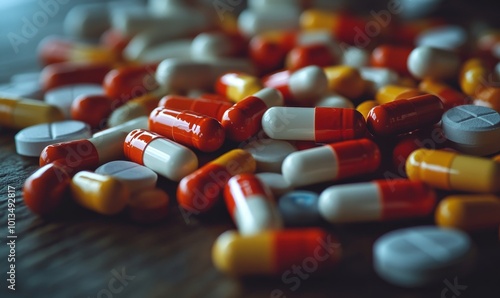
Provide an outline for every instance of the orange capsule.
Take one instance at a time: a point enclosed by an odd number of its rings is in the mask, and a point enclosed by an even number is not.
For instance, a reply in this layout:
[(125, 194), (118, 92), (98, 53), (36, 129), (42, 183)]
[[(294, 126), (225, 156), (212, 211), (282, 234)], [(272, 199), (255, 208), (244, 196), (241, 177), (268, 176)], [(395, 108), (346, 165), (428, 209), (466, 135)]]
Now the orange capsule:
[(251, 154), (245, 150), (239, 149), (235, 149), (228, 152), (216, 159), (210, 162), (182, 179), (179, 184), (177, 190), (177, 198), (181, 207), (195, 214), (206, 212), (212, 208), (215, 204), (221, 198), (223, 189), (231, 177), (239, 174), (255, 172), (256, 167), (256, 163)]
[(111, 114), (114, 108), (118, 106), (118, 101), (114, 101), (114, 99), (104, 95), (81, 95), (74, 100), (71, 106), (71, 115), (72, 119), (82, 121), (88, 124), (93, 128), (102, 128), (106, 127), (108, 118)]
[(56, 161), (40, 168), (28, 177), (23, 186), (23, 197), (25, 205), (33, 212), (42, 215), (53, 213), (62, 203), (68, 193), (71, 177), (67, 172), (64, 166), (57, 161)]
[(135, 98), (145, 94), (158, 88), (158, 84), (154, 78), (156, 69), (159, 63), (153, 63), (155, 64), (150, 64), (135, 66), (129, 66), (123, 67), (109, 71), (104, 78), (103, 87), (107, 96), (119, 99), (121, 102), (125, 102), (133, 98)]
[(168, 216), (169, 206), (170, 199), (167, 193), (160, 189), (156, 188), (154, 189), (144, 190), (139, 193), (132, 196), (129, 200), (129, 215), (132, 220), (136, 222), (145, 224), (152, 223), (160, 221), (164, 219)]
[(41, 75), (41, 84), (44, 91), (47, 91), (54, 88), (64, 86), (84, 83), (97, 84), (102, 84), (104, 78), (111, 69), (109, 65), (104, 64), (86, 63), (63, 62), (61, 63), (52, 64), (43, 68)]
[(332, 45), (328, 44), (308, 44), (306, 45), (300, 45), (293, 48), (288, 54), (286, 58), (286, 68), (293, 71), (307, 66), (314, 65), (322, 67), (333, 65), (338, 63), (339, 59), (339, 53), (337, 53)]
[(440, 121), (444, 111), (442, 102), (437, 96), (429, 94), (406, 99), (398, 100), (374, 107), (369, 113), (367, 120), (367, 128), (374, 134), (380, 136), (386, 136), (399, 134), (430, 126)]
[(263, 88), (259, 78), (247, 74), (241, 73), (230, 72), (225, 74), (218, 78), (215, 84), (215, 91), (219, 94), (224, 96), (228, 98), (233, 102), (237, 102), (250, 95), (255, 93)]
[(295, 46), (298, 33), (293, 31), (276, 31), (272, 32), (268, 32), (254, 36), (251, 40), (249, 46), (249, 53), (252, 60), (258, 68), (266, 72), (272, 71), (280, 68), (283, 64), (287, 53)]
[(206, 99), (197, 99), (181, 96), (170, 95), (162, 98), (158, 106), (161, 107), (182, 111), (186, 110), (194, 112), (208, 116), (216, 119), (220, 121), (222, 120), (223, 115), (228, 108), (232, 107), (232, 103), (228, 102), (218, 101)]
[(425, 78), (427, 79), (423, 79), (419, 85), (419, 89), (426, 92), (433, 94), (439, 97), (443, 104), (445, 111), (453, 107), (461, 105), (469, 104), (470, 101), (468, 97), (464, 94), (443, 83), (442, 83), (430, 78)]
[(371, 65), (377, 67), (382, 67), (389, 68), (401, 74), (405, 75), (409, 74), (407, 66), (407, 61), (408, 57), (413, 49), (413, 47), (396, 46), (388, 45), (383, 45), (374, 49), (371, 55)]
[(188, 111), (179, 111), (158, 107), (151, 112), (149, 118), (149, 129), (174, 141), (187, 146), (192, 147), (204, 152), (211, 152), (217, 150), (223, 145), (225, 138), (225, 131), (221, 124), (214, 118)]
[(280, 92), (272, 88), (265, 88), (235, 104), (225, 111), (221, 122), (226, 131), (227, 135), (231, 140), (240, 142), (245, 140), (258, 133), (262, 127), (261, 121), (264, 113), (270, 107), (283, 105), (283, 98)]

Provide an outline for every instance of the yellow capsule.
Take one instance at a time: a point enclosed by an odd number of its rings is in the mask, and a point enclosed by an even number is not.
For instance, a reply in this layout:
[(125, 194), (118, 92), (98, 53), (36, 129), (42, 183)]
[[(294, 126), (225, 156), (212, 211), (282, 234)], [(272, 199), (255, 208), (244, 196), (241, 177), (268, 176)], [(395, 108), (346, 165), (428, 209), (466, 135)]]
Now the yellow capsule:
[(64, 120), (64, 117), (62, 113), (57, 107), (49, 105), (43, 101), (20, 98), (22, 99), (0, 98), (0, 126), (3, 126), (16, 129), (20, 129), (38, 124), (59, 121)]
[(126, 185), (113, 177), (86, 171), (81, 171), (75, 175), (72, 179), (70, 187), (73, 199), (80, 205), (95, 212), (106, 215), (112, 215), (118, 213), (124, 209), (128, 203), (130, 195), (129, 190)]
[(289, 271), (291, 275), (294, 267), (310, 272), (315, 271), (325, 271), (334, 267), (339, 261), (341, 254), (341, 246), (332, 236), (317, 228), (308, 228), (306, 229), (289, 229), (263, 232), (259, 234), (243, 236), (234, 231), (228, 231), (220, 235), (215, 242), (212, 251), (212, 259), (215, 266), (218, 270), (235, 276), (254, 275), (277, 275), (284, 274)]
[(463, 64), (460, 72), (459, 79), (460, 86), (463, 92), (468, 95), (471, 96), (475, 95), (478, 91), (486, 85), (489, 72), (484, 64), (481, 60), (476, 58), (473, 58), (468, 60)]
[(417, 96), (424, 95), (425, 93), (417, 89), (396, 85), (387, 85), (380, 88), (377, 92), (375, 96), (376, 100), (379, 104), (383, 104), (391, 102), (395, 100), (401, 99), (405, 99)]
[(378, 104), (376, 101), (372, 100), (368, 100), (359, 104), (356, 108), (356, 110), (360, 112), (366, 120), (369, 112), (373, 107), (378, 106)]
[(456, 195), (444, 198), (437, 207), (435, 217), (436, 222), (439, 226), (456, 228), (468, 231), (478, 230), (488, 228), (494, 228), (500, 224), (500, 198), (493, 195)]
[(338, 93), (351, 99), (357, 98), (363, 94), (365, 90), (366, 86), (366, 82), (361, 76), (361, 75), (357, 69), (349, 66), (342, 65), (338, 66), (332, 66), (324, 68), (325, 73), (328, 80), (328, 86), (329, 90)]
[(441, 150), (418, 149), (411, 153), (406, 162), (406, 172), (409, 179), (422, 181), (434, 187), (442, 189), (483, 193), (492, 193), (500, 191), (500, 164), (490, 159), (459, 154)]
[(215, 84), (215, 90), (220, 94), (227, 97), (229, 99), (234, 102), (240, 101), (246, 97), (251, 95), (259, 91), (263, 88), (262, 84), (259, 78), (249, 75), (241, 73), (228, 73), (223, 75), (219, 78)]

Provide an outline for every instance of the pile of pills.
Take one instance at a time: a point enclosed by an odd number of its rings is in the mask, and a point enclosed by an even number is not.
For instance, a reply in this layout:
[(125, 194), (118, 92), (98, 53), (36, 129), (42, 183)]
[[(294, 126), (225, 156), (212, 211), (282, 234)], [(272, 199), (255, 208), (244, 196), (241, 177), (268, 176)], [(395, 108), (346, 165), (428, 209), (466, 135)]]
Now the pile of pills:
[[(342, 259), (341, 242), (318, 226), (326, 224), (393, 221), (434, 216), (436, 225), (393, 231), (377, 240), (373, 247), (375, 270), (385, 281), (410, 288), (440, 282), (446, 275), (468, 273), (474, 265), (474, 244), (467, 234), (500, 227), (500, 154), (500, 104), (500, 88), (493, 83), (500, 75), (500, 33), (491, 29), (474, 34), (440, 19), (426, 18), (410, 21), (400, 17), (393, 2), (384, 13), (394, 13), (390, 26), (379, 26), (379, 32), (360, 45), (360, 34), (380, 16), (357, 16), (341, 8), (338, 1), (250, 1), (243, 11), (211, 1), (182, 1), (150, 0), (147, 6), (131, 3), (88, 4), (75, 7), (67, 14), (64, 27), (69, 37), (47, 37), (39, 44), (38, 55), (44, 67), (39, 76), (39, 88), (15, 88), (16, 80), (0, 89), (0, 125), (19, 131), (15, 137), (17, 154), (39, 157), (40, 168), (25, 180), (23, 191), (24, 202), (36, 215), (59, 213), (69, 198), (82, 207), (107, 216), (127, 212), (132, 220), (142, 223), (155, 223), (167, 217), (170, 198), (165, 190), (156, 186), (158, 175), (178, 183), (175, 200), (190, 214), (209, 213), (225, 205), (238, 230), (225, 232), (214, 242), (212, 256), (215, 268), (233, 275), (277, 275), (310, 257), (317, 258), (319, 271), (330, 272)], [(204, 165), (198, 160), (210, 153), (218, 156)], [(23, 80), (37, 80), (35, 73)], [(42, 94), (43, 100), (27, 99)], [(338, 243), (333, 248), (323, 243)]]

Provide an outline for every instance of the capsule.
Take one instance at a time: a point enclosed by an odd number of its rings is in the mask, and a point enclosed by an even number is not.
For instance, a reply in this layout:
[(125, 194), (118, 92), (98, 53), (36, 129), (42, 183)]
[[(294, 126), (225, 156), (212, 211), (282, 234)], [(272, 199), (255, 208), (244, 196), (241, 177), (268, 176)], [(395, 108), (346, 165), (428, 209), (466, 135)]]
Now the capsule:
[(120, 57), (123, 51), (130, 41), (130, 37), (126, 36), (117, 30), (112, 28), (110, 28), (104, 32), (99, 39), (99, 44), (103, 46), (103, 47), (112, 51)]
[(135, 129), (128, 134), (125, 140), (122, 144), (124, 154), (129, 160), (145, 166), (159, 174), (173, 181), (179, 181), (184, 177), (196, 170), (198, 166), (198, 160), (196, 155), (191, 150), (156, 133), (141, 129)]
[(293, 186), (304, 186), (327, 181), (335, 181), (370, 173), (374, 172), (379, 168), (381, 161), (381, 156), (378, 145), (367, 139), (340, 142), (304, 150), (292, 153), (285, 158), (282, 167), (282, 173), (285, 179), (290, 182)]
[(462, 92), (469, 96), (473, 96), (482, 88), (486, 85), (489, 73), (490, 73), (482, 60), (476, 58), (472, 58), (463, 63), (460, 72), (459, 77), (459, 81)]
[(54, 213), (62, 204), (67, 196), (71, 180), (71, 176), (67, 172), (63, 164), (56, 161), (40, 168), (29, 176), (24, 183), (23, 188), (23, 200), (27, 207), (33, 212), (40, 215), (44, 215)]
[(300, 45), (295, 47), (287, 54), (286, 61), (286, 68), (293, 71), (308, 66), (315, 65), (320, 67), (324, 67), (336, 64), (340, 61), (339, 57), (340, 55), (334, 45), (330, 44), (308, 44), (306, 45)]
[(341, 246), (337, 239), (318, 228), (309, 228), (307, 229), (290, 229), (264, 232), (254, 235), (243, 236), (234, 231), (227, 231), (219, 236), (212, 247), (212, 261), (217, 269), (227, 274), (238, 276), (258, 275), (277, 276), (285, 274), (293, 276), (292, 268), (314, 268), (314, 271), (327, 272), (334, 268), (340, 261), (342, 251)]
[(163, 97), (158, 105), (160, 107), (182, 111), (185, 110), (194, 112), (208, 116), (216, 119), (222, 121), (225, 111), (234, 105), (229, 102), (226, 102), (217, 100), (201, 99), (197, 99), (181, 96), (169, 95), (164, 97)]
[(436, 195), (434, 191), (424, 183), (417, 181), (413, 181), (402, 179), (397, 179), (393, 180), (378, 180), (371, 182), (349, 184), (333, 186), (326, 189), (321, 193), (319, 200), (319, 209), (320, 213), (324, 219), (332, 223), (364, 222), (369, 221), (386, 221), (426, 216), (432, 213), (436, 200)]
[(446, 151), (438, 150), (419, 149), (410, 154), (406, 162), (406, 173), (410, 180), (420, 180), (432, 186), (440, 189), (462, 191), (481, 193), (494, 193), (500, 191), (500, 164), (490, 159), (464, 155)]
[(379, 106), (378, 105), (377, 101), (372, 100), (368, 100), (359, 104), (356, 108), (356, 110), (362, 114), (365, 120), (366, 120), (371, 109), (377, 106)]
[(111, 70), (106, 75), (103, 80), (103, 87), (106, 95), (117, 99), (121, 102), (126, 102), (131, 99), (141, 96), (158, 88), (158, 84), (155, 79), (155, 72), (158, 66), (157, 62), (152, 64), (134, 66), (127, 66)]
[(410, 54), (407, 61), (407, 65), (409, 72), (416, 78), (421, 79), (428, 77), (435, 79), (449, 79), (455, 77), (459, 71), (460, 65), (460, 59), (458, 55), (452, 51), (441, 49), (424, 46), (421, 46), (414, 49)]
[(274, 139), (292, 140), (313, 141), (320, 143), (328, 143), (360, 138), (364, 137), (367, 131), (365, 121), (361, 113), (354, 109), (334, 108), (324, 107), (308, 108), (286, 107), (274, 107), (267, 110), (262, 117), (262, 125), (263, 129), (268, 136)]
[(401, 84), (400, 82), (401, 80), (397, 72), (393, 70), (388, 68), (376, 67), (362, 67), (358, 69), (361, 76), (365, 81), (367, 83), (365, 88), (367, 93), (371, 95), (375, 95), (379, 89), (383, 88), (384, 86), (389, 85)]
[(409, 74), (407, 66), (407, 60), (413, 48), (411, 47), (401, 46), (383, 45), (374, 49), (372, 52), (370, 61), (372, 66), (377, 67), (383, 67), (392, 69), (400, 74), (405, 75)]
[(149, 129), (154, 132), (185, 146), (192, 147), (204, 152), (211, 152), (217, 150), (223, 145), (225, 138), (225, 132), (223, 127), (216, 119), (193, 112), (172, 110), (159, 107), (152, 111), (149, 117)]
[(93, 170), (102, 164), (115, 160), (119, 160), (123, 158), (123, 142), (129, 131), (136, 128), (147, 128), (147, 117), (132, 120), (116, 127), (110, 128), (94, 134), (92, 138), (59, 143), (45, 147), (40, 155), (39, 164), (43, 166), (54, 161), (58, 160), (68, 168), (72, 175), (81, 170)]
[(81, 95), (74, 99), (71, 106), (71, 119), (76, 120), (82, 121), (88, 124), (93, 128), (104, 128), (107, 124), (107, 120), (114, 108), (118, 103), (111, 98), (107, 96), (101, 95)]
[(273, 195), (267, 187), (254, 174), (242, 174), (231, 177), (224, 188), (224, 196), (227, 208), (233, 219), (241, 235), (251, 235), (260, 233), (269, 230), (275, 230), (283, 228), (283, 223), (280, 215), (275, 205)]
[(81, 171), (74, 176), (71, 181), (70, 188), (73, 200), (83, 207), (104, 215), (113, 215), (118, 213), (124, 209), (128, 203), (130, 195), (130, 191), (124, 183), (110, 176), (104, 175), (86, 171)]
[(262, 127), (262, 117), (267, 109), (275, 106), (279, 106), (283, 105), (283, 98), (280, 92), (275, 89), (269, 88), (265, 88), (235, 104), (224, 112), (221, 123), (226, 131), (227, 137), (234, 141), (240, 142), (246, 140), (260, 131)]
[(491, 228), (497, 228), (500, 224), (500, 197), (493, 195), (455, 195), (444, 198), (439, 204), (435, 213), (435, 219), (437, 224), (442, 227), (453, 228), (469, 231), (474, 231)]
[(395, 85), (387, 85), (377, 90), (375, 97), (378, 104), (383, 104), (391, 102), (397, 100), (402, 99), (406, 99), (426, 94), (418, 89)]
[(29, 99), (20, 98), (20, 99), (0, 97), (0, 126), (16, 129), (22, 129), (31, 126), (43, 123), (54, 122), (65, 120), (63, 113), (56, 107), (48, 104), (42, 101)]
[(369, 113), (367, 120), (367, 128), (374, 134), (380, 136), (387, 136), (399, 134), (430, 126), (440, 121), (444, 111), (442, 102), (438, 97), (428, 94), (407, 99), (403, 99), (387, 103), (373, 108)]
[(97, 64), (66, 62), (53, 64), (44, 67), (40, 75), (42, 87), (44, 91), (67, 85), (72, 85), (85, 83), (92, 84), (102, 84), (103, 81), (106, 75), (111, 69), (110, 65), (102, 64)]
[(246, 52), (247, 42), (239, 33), (231, 33), (227, 31), (221, 32), (206, 32), (198, 34), (192, 41), (191, 46), (191, 52), (190, 50), (191, 57), (196, 57), (200, 59), (216, 59), (224, 57), (230, 57), (239, 56)]
[(241, 149), (234, 149), (221, 156), (205, 165), (189, 175), (183, 178), (180, 182), (177, 189), (177, 197), (179, 205), (187, 210), (196, 214), (202, 212), (206, 212), (211, 209), (216, 202), (220, 199), (223, 190), (227, 182), (233, 176), (240, 174), (255, 172), (256, 167), (256, 163), (251, 154)]
[(274, 88), (280, 91), (286, 101), (294, 101), (303, 104), (312, 104), (319, 99), (319, 97), (325, 93), (327, 89), (327, 78), (324, 71), (320, 67), (314, 66), (309, 66), (293, 72), (287, 70), (276, 73), (263, 78), (263, 84), (265, 87)]
[(493, 109), (497, 111), (498, 112), (500, 112), (500, 89), (499, 87), (487, 86), (488, 87), (480, 88), (478, 91), (475, 95), (475, 97), (474, 102), (473, 100), (474, 105), (485, 106)]
[(161, 189), (157, 188), (146, 190), (132, 196), (129, 200), (128, 212), (131, 219), (135, 222), (144, 224), (148, 224), (160, 221), (164, 219), (168, 216), (170, 199), (167, 193)]
[(143, 116), (147, 116), (157, 107), (161, 97), (156, 92), (152, 92), (143, 95), (139, 97), (133, 99), (113, 110), (109, 117), (108, 122), (108, 126), (113, 127), (119, 125), (135, 118)]
[(246, 74), (242, 73), (238, 73), (230, 72), (232, 73), (227, 73), (218, 78), (215, 84), (215, 91), (219, 94), (224, 96), (228, 98), (234, 102), (238, 102), (246, 97), (251, 95), (257, 92), (263, 88), (259, 78)]
[(342, 65), (337, 66), (333, 66), (323, 68), (328, 81), (328, 90), (339, 94), (347, 97), (350, 99), (356, 99), (364, 93), (366, 86), (366, 82), (361, 76), (360, 72), (355, 68), (348, 66)]
[(397, 142), (392, 151), (392, 164), (394, 168), (398, 170), (401, 175), (405, 175), (405, 167), (406, 161), (409, 155), (414, 151), (421, 148), (428, 147), (426, 148), (440, 149), (445, 145), (447, 140), (443, 133), (441, 129), (434, 129), (431, 131), (418, 131), (410, 134), (404, 135), (398, 138)]
[(429, 78), (426, 78), (421, 81), (419, 85), (419, 89), (423, 91), (428, 93), (433, 94), (439, 97), (443, 104), (445, 111), (456, 106), (469, 104), (469, 99), (467, 96), (460, 92), (445, 84)]

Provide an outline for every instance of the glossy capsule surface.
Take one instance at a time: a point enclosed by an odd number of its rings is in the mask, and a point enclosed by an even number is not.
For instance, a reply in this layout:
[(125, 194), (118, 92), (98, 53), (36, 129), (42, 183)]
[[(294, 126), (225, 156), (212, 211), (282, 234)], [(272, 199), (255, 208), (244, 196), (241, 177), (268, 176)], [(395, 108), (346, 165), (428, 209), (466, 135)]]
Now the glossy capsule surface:
[(408, 57), (413, 49), (412, 47), (399, 46), (385, 45), (381, 45), (373, 50), (372, 52), (370, 61), (372, 66), (379, 67), (384, 67), (389, 68), (401, 74), (409, 74), (407, 66), (407, 61)]
[(159, 87), (154, 77), (156, 69), (158, 65), (156, 62), (151, 64), (126, 66), (111, 70), (106, 75), (103, 80), (103, 85), (106, 95), (115, 98), (121, 102), (125, 102), (133, 98), (138, 97), (156, 89)]
[(242, 73), (232, 73), (227, 73), (218, 78), (215, 84), (215, 91), (219, 94), (224, 96), (228, 98), (234, 102), (238, 102), (246, 97), (251, 95), (257, 92), (263, 88), (261, 83), (258, 77), (257, 77)]
[(181, 111), (186, 110), (196, 112), (216, 119), (221, 121), (223, 116), (224, 112), (232, 106), (231, 102), (226, 102), (217, 100), (201, 99), (197, 99), (181, 96), (168, 95), (162, 98), (158, 106), (162, 107)]
[(295, 47), (287, 54), (286, 61), (286, 68), (293, 71), (307, 66), (314, 65), (324, 67), (332, 65), (337, 64), (339, 57), (338, 53), (336, 53), (335, 48), (330, 44), (316, 44), (312, 44), (300, 45)]

